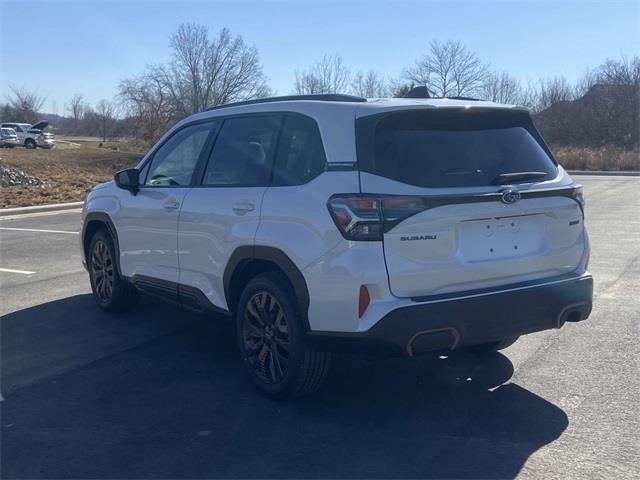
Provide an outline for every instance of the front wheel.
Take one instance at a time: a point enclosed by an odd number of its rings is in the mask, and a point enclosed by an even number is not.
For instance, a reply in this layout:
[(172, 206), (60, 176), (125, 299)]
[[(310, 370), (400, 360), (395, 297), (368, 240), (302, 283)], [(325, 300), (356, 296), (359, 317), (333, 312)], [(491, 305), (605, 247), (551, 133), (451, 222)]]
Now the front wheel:
[(108, 312), (125, 312), (135, 307), (139, 298), (139, 294), (135, 287), (121, 278), (116, 267), (116, 253), (112, 239), (105, 230), (98, 230), (91, 239), (87, 262), (89, 268), (90, 282), (94, 297), (99, 307)]
[(244, 364), (252, 380), (261, 391), (272, 398), (280, 399), (298, 397), (314, 392), (321, 387), (327, 375), (330, 364), (330, 354), (314, 349), (305, 342), (299, 311), (295, 297), (286, 277), (277, 272), (270, 272), (258, 276), (251, 280), (242, 293), (236, 311), (236, 320), (238, 344)]
[(34, 149), (37, 147), (36, 142), (32, 139), (27, 139), (25, 142), (25, 147), (28, 149)]

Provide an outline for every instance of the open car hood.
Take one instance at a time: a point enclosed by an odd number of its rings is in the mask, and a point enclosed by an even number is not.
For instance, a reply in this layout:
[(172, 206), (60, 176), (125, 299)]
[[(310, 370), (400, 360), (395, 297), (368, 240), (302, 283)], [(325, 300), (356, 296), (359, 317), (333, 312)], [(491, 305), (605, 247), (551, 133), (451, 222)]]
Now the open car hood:
[(50, 122), (46, 121), (40, 121), (30, 127), (29, 130), (43, 130), (49, 126)]

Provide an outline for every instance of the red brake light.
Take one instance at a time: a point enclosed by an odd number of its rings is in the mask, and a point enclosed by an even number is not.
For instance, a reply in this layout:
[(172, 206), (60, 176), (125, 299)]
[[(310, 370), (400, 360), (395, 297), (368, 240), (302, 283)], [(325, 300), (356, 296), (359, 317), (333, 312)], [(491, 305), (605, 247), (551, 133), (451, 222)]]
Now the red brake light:
[(572, 198), (578, 203), (581, 209), (583, 219), (584, 217), (584, 212), (585, 202), (583, 194), (583, 187), (580, 185), (575, 187), (571, 193)]
[(341, 233), (347, 240), (368, 241), (381, 241), (384, 233), (388, 231), (407, 217), (424, 210), (428, 207), (425, 199), (418, 197), (392, 196), (376, 196), (352, 194), (354, 195), (337, 195), (330, 198), (328, 204), (329, 212)]

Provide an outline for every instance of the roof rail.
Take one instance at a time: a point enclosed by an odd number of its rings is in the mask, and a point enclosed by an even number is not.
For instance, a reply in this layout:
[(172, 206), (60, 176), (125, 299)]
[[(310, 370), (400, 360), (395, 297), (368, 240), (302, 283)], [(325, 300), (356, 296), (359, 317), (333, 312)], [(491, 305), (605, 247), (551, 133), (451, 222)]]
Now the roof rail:
[(440, 98), (456, 100), (476, 101), (483, 101), (480, 99), (471, 97), (461, 96), (448, 96), (446, 97), (440, 97)]
[(217, 110), (218, 109), (248, 105), (283, 101), (302, 100), (320, 101), (341, 102), (366, 102), (366, 98), (351, 95), (341, 94), (310, 94), (308, 95), (298, 95), (282, 96), (262, 98), (230, 103), (211, 107), (206, 109), (205, 111)]

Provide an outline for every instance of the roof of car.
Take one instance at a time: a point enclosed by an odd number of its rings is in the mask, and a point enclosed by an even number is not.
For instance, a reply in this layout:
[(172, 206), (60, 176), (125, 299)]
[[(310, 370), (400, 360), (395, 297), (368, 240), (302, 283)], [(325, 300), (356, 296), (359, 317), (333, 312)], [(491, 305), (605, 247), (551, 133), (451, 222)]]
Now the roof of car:
[(353, 116), (357, 117), (394, 110), (430, 108), (466, 108), (519, 109), (529, 111), (525, 107), (468, 98), (378, 98), (368, 99), (346, 95), (331, 95), (312, 95), (277, 97), (234, 103), (214, 107), (195, 115), (202, 118), (208, 118), (218, 116), (255, 112), (282, 111), (291, 111), (308, 114), (315, 116), (320, 111), (327, 111), (347, 113), (352, 112)]
[(325, 151), (328, 162), (349, 162), (356, 158), (355, 145), (353, 139), (355, 118), (396, 110), (465, 108), (522, 109), (529, 111), (524, 107), (520, 107), (470, 99), (424, 98), (391, 98), (365, 99), (358, 97), (324, 95), (319, 97), (283, 97), (266, 99), (262, 101), (251, 101), (217, 107), (191, 116), (178, 123), (175, 128), (196, 121), (234, 115), (281, 112), (297, 113), (309, 116), (316, 120), (325, 145)]

